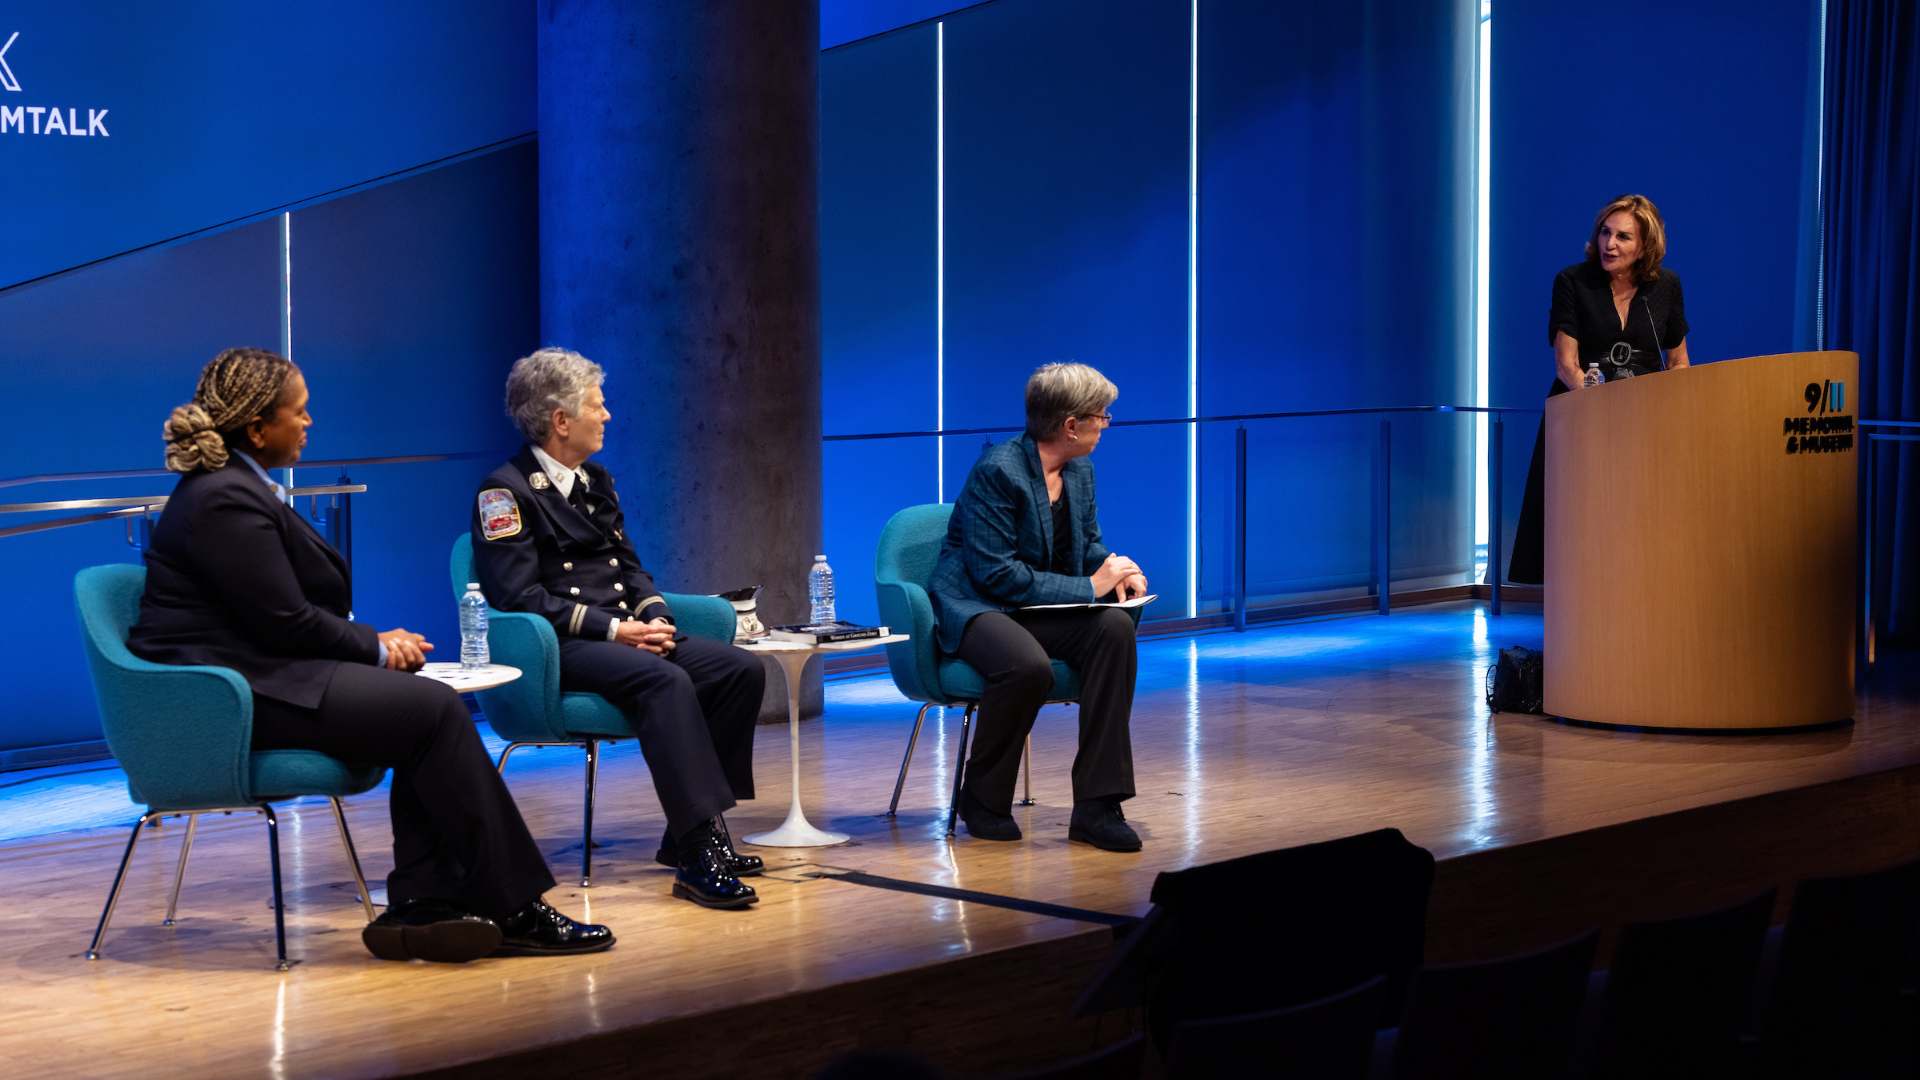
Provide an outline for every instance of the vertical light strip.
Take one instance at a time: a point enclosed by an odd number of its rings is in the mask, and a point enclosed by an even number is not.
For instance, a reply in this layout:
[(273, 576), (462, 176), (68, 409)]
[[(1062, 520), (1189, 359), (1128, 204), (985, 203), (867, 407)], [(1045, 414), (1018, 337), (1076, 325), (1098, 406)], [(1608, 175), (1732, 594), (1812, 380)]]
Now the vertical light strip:
[(1815, 250), (1816, 254), (1815, 313), (1816, 348), (1824, 351), (1827, 347), (1825, 320), (1825, 262), (1826, 212), (1824, 181), (1824, 134), (1826, 87), (1826, 68), (1827, 2), (1822, 0), (1819, 6), (1819, 27), (1817, 37), (1818, 63), (1817, 130), (1814, 152), (1816, 160), (1816, 227)]
[(289, 359), (293, 359), (291, 317), (291, 212), (283, 212), (280, 222), (280, 320), (281, 324), (280, 347), (281, 355)]
[(1198, 586), (1198, 553), (1197, 546), (1198, 504), (1197, 477), (1198, 423), (1197, 302), (1198, 101), (1199, 84), (1198, 53), (1199, 0), (1190, 0), (1190, 75), (1188, 184), (1187, 365), (1187, 416), (1196, 422), (1187, 425), (1187, 512), (1186, 516), (1187, 582), (1185, 613), (1189, 619), (1197, 616)]
[[(291, 212), (282, 212), (280, 223), (280, 312), (281, 332), (280, 349), (281, 355), (289, 360), (293, 359), (293, 347), (291, 311)], [(294, 485), (294, 469), (290, 466), (284, 470), (283, 485), (290, 490)]]
[[(1485, 409), (1490, 403), (1489, 383), (1490, 295), (1491, 30), (1492, 0), (1482, 0), (1476, 32), (1477, 76), (1475, 86), (1476, 127), (1475, 216), (1475, 365), (1474, 404)], [(1476, 553), (1489, 549), (1489, 414), (1476, 412), (1475, 520), (1474, 529)], [(1489, 566), (1484, 580), (1495, 580), (1497, 572)]]
[[(944, 21), (936, 23), (936, 425), (936, 430), (944, 431), (944, 327), (945, 305), (945, 246), (944, 223), (945, 210), (944, 83)], [(936, 436), (936, 501), (944, 503), (944, 434)]]

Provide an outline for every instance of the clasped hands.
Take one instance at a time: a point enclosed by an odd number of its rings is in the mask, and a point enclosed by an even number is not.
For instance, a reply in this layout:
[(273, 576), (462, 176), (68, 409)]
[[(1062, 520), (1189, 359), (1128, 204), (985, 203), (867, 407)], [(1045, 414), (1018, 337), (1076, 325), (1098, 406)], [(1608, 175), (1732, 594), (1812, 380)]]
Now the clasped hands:
[(434, 647), (423, 635), (399, 628), (377, 633), (378, 640), (386, 649), (385, 668), (402, 672), (418, 672), (426, 663), (426, 653), (433, 651)]
[(1096, 599), (1112, 592), (1121, 601), (1148, 594), (1148, 580), (1134, 561), (1122, 555), (1110, 553), (1101, 566), (1090, 578)]
[(663, 656), (674, 651), (676, 627), (662, 617), (646, 622), (630, 620), (617, 623), (615, 642), (630, 645)]

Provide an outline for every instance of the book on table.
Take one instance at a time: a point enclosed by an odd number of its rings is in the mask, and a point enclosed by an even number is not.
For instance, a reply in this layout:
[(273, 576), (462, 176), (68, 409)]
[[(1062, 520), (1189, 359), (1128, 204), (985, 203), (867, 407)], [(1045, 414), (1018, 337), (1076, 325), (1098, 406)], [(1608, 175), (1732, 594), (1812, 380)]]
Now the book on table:
[(806, 644), (827, 644), (875, 639), (887, 636), (890, 632), (886, 626), (873, 627), (837, 621), (832, 623), (799, 625), (774, 626), (769, 629), (768, 637), (772, 640), (795, 642)]

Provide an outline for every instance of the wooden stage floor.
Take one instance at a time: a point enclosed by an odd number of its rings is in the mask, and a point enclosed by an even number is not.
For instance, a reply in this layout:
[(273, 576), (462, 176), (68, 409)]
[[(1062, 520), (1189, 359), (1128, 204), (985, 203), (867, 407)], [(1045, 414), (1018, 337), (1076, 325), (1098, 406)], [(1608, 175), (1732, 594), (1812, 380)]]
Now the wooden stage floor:
[[(1028, 839), (1012, 845), (941, 837), (960, 714), (930, 714), (897, 820), (884, 812), (913, 712), (883, 675), (830, 682), (827, 719), (802, 726), (805, 803), (814, 824), (853, 834), (841, 848), (772, 852), (755, 910), (713, 913), (668, 897), (669, 872), (651, 862), (662, 819), (636, 748), (616, 746), (602, 760), (595, 887), (560, 887), (549, 899), (571, 914), (612, 924), (621, 941), (610, 953), (568, 960), (502, 959), (455, 967), (375, 962), (357, 940), (362, 920), (325, 802), (296, 802), (281, 812), (292, 972), (274, 972), (263, 829), (255, 816), (205, 819), (174, 928), (159, 927), (182, 826), (173, 821), (142, 843), (101, 962), (81, 958), (126, 836), (124, 824), (18, 837), (0, 845), (0, 1056), (11, 1075), (377, 1076), (432, 1071), (799, 1075), (852, 1047), (907, 1046), (947, 1066), (993, 1071), (1075, 1052), (1118, 1036), (1125, 1018), (1068, 1022), (1064, 1010), (1113, 938), (1096, 914), (1140, 915), (1157, 872), (1392, 825), (1440, 858), (1429, 937), (1435, 961), (1494, 955), (1592, 925), (1690, 910), (1772, 882), (1881, 865), (1920, 850), (1920, 702), (1908, 660), (1882, 661), (1849, 727), (1783, 736), (1679, 736), (1605, 732), (1486, 712), (1481, 673), (1499, 646), (1540, 643), (1537, 608), (1492, 619), (1480, 605), (1459, 604), (1145, 641), (1133, 728), (1139, 796), (1126, 806), (1147, 847), (1131, 856), (1066, 843), (1073, 712), (1044, 710), (1034, 738), (1034, 806), (1017, 812)], [(581, 758), (576, 751), (517, 754), (507, 777), (564, 883), (577, 867)], [(728, 816), (736, 837), (776, 825), (787, 810), (787, 732), (769, 726), (758, 735), (759, 797)], [(390, 865), (384, 792), (351, 799), (347, 809), (370, 877)], [(843, 870), (1009, 898), (962, 901), (834, 879)], [(57, 777), (0, 799), (0, 817), (63, 798)]]

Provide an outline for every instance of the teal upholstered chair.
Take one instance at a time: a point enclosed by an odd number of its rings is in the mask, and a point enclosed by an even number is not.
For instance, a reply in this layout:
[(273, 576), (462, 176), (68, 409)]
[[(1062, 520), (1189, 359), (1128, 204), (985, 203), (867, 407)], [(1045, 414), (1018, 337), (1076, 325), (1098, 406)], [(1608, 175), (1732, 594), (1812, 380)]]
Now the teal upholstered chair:
[[(906, 697), (920, 703), (887, 814), (894, 817), (926, 712), (934, 706), (965, 706), (946, 831), (950, 837), (954, 833), (959, 794), (963, 778), (971, 720), (985, 687), (983, 677), (965, 661), (937, 653), (934, 614), (926, 589), (953, 510), (952, 504), (923, 504), (900, 510), (883, 527), (875, 557), (875, 579), (881, 622), (894, 632), (910, 634), (910, 640), (885, 647), (889, 666), (895, 684)], [(1079, 700), (1079, 675), (1061, 660), (1052, 662), (1054, 685), (1049, 703), (1070, 703)], [(1031, 738), (1027, 745), (1022, 805), (1031, 805)]]
[[(489, 650), (492, 661), (521, 669), (521, 679), (478, 694), (483, 714), (498, 735), (508, 741), (496, 765), (501, 772), (513, 752), (524, 747), (570, 746), (584, 749), (586, 766), (581, 887), (590, 887), (593, 813), (596, 791), (599, 744), (636, 737), (630, 720), (600, 694), (561, 691), (558, 636), (546, 619), (535, 614), (489, 609)], [(727, 642), (734, 638), (736, 619), (731, 603), (719, 597), (662, 592), (679, 628), (691, 636)], [(464, 594), (467, 583), (473, 580), (471, 535), (462, 534), (453, 541), (449, 576), (456, 596)]]
[(160, 665), (134, 657), (124, 643), (136, 619), (146, 571), (130, 564), (84, 568), (75, 578), (75, 594), (86, 653), (107, 743), (127, 775), (130, 797), (147, 808), (136, 821), (86, 957), (96, 961), (136, 847), (148, 822), (167, 816), (188, 817), (163, 926), (172, 925), (200, 814), (216, 811), (258, 811), (267, 823), (279, 970), (288, 969), (275, 801), (314, 795), (328, 797), (367, 919), (375, 917), (339, 798), (373, 789), (385, 775), (385, 768), (356, 766), (310, 750), (251, 751), (252, 692), (242, 676), (226, 667)]

